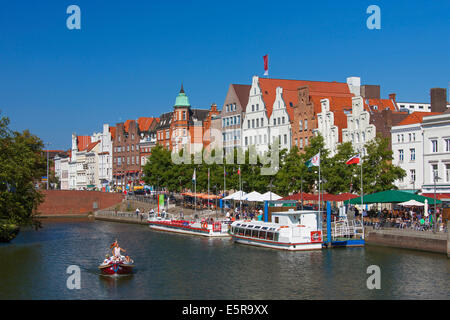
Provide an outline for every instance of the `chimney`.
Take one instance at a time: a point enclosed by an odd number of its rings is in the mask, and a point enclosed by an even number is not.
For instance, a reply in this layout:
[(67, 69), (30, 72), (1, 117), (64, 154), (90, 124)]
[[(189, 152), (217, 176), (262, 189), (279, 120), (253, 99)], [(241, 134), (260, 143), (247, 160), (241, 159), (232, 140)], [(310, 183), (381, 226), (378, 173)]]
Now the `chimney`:
[(216, 112), (217, 111), (217, 107), (216, 103), (213, 103), (211, 106), (211, 111)]
[(395, 93), (391, 93), (390, 95), (389, 93), (389, 99), (395, 102), (396, 98), (396, 94)]
[(447, 92), (445, 88), (433, 88), (430, 90), (431, 106), (431, 112), (445, 112), (447, 109), (447, 101), (446, 103)]

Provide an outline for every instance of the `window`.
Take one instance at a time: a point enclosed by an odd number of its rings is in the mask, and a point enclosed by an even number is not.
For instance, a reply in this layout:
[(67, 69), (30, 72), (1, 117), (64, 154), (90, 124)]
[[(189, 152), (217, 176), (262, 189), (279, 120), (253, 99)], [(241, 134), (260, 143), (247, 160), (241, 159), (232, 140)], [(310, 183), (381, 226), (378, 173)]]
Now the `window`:
[(186, 111), (183, 111), (183, 120), (186, 120)]
[(133, 158), (132, 156), (131, 161), (134, 166), (134, 157)]
[(411, 161), (415, 161), (415, 148), (411, 148), (410, 151), (410, 159)]
[(308, 128), (308, 121), (309, 120), (305, 119), (304, 130), (306, 131)]
[(284, 143), (286, 146), (287, 142), (287, 134), (284, 134)]
[(399, 152), (399, 161), (402, 162), (404, 158), (404, 153), (402, 149), (400, 149)]
[(131, 145), (131, 151), (134, 151), (134, 145)]
[(407, 134), (409, 135), (409, 141), (412, 141), (412, 137), (411, 133)]
[(256, 104), (256, 109), (258, 112), (259, 108), (259, 104)]
[(299, 146), (301, 150), (303, 147), (303, 138), (300, 138), (300, 146)]
[(281, 121), (279, 117), (278, 119), (278, 125), (282, 124), (281, 123)]
[(282, 117), (282, 124), (285, 124), (285, 117)]
[(446, 182), (450, 182), (450, 164), (446, 164), (445, 166), (445, 170)]
[(414, 182), (416, 181), (416, 173), (414, 169), (410, 170), (410, 173), (411, 181)]
[(246, 127), (250, 128), (250, 120), (248, 120), (248, 126)]
[(237, 124), (237, 118), (235, 115), (233, 118), (233, 124)]
[(254, 112), (255, 111), (254, 106), (253, 104), (252, 106), (252, 112)]
[(264, 134), (264, 143), (267, 144), (267, 136), (268, 135)]
[(259, 119), (256, 119), (256, 127), (259, 127)]
[(245, 144), (247, 147), (248, 143), (248, 137), (245, 137)]
[(229, 105), (226, 105), (226, 112), (229, 112)]
[[(276, 118), (274, 118), (273, 120), (273, 124), (275, 127), (276, 123)], [(301, 125), (301, 119), (300, 121), (300, 127)], [(300, 128), (300, 130), (301, 130), (301, 129)]]
[(450, 152), (450, 138), (448, 138), (444, 140), (445, 146), (445, 150), (446, 152)]
[(303, 124), (302, 120), (299, 120), (299, 131), (302, 131), (303, 129)]
[(261, 126), (264, 126), (264, 122), (262, 117), (261, 120)]
[(129, 146), (130, 147), (131, 146), (127, 145), (127, 152), (131, 151), (130, 150)]
[(396, 142), (400, 142), (400, 135), (397, 135), (397, 139), (398, 141)]
[(240, 115), (238, 115), (237, 118), (237, 124), (240, 124)]
[(256, 120), (252, 119), (252, 128), (255, 128), (255, 121)]
[(405, 135), (401, 134), (401, 142), (404, 142), (404, 136)]
[(308, 144), (308, 137), (305, 137), (305, 146), (309, 145)]
[(438, 141), (436, 140), (431, 140), (432, 150), (433, 154), (434, 153), (438, 152)]
[(415, 133), (412, 134), (413, 141), (415, 141)]

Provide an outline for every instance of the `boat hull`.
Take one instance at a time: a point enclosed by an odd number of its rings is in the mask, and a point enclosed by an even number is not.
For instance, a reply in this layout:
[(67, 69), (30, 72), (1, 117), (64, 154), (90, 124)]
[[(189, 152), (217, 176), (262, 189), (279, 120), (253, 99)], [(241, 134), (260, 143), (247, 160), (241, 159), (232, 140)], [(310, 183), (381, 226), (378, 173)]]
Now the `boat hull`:
[(124, 274), (131, 274), (133, 271), (134, 265), (127, 265), (119, 263), (115, 263), (105, 266), (99, 266), (100, 271), (101, 269), (102, 274), (110, 275), (119, 274), (119, 275)]
[(220, 231), (216, 232), (211, 229), (205, 228), (198, 228), (180, 224), (173, 224), (169, 222), (157, 221), (148, 221), (149, 227), (154, 230), (164, 231), (169, 232), (173, 232), (183, 234), (195, 235), (209, 237), (230, 237), (229, 233), (224, 231)]
[(310, 243), (292, 243), (278, 242), (266, 240), (261, 240), (253, 238), (243, 237), (233, 235), (232, 238), (237, 243), (262, 247), (280, 250), (293, 251), (301, 251), (318, 250), (322, 250), (322, 242)]

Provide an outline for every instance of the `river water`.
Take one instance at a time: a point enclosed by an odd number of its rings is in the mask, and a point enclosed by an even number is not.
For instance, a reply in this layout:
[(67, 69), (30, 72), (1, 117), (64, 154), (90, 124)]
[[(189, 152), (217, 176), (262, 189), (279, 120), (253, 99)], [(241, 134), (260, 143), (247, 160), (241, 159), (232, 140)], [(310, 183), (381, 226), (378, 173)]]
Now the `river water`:
[[(154, 231), (143, 225), (124, 224), (83, 219), (43, 220), (43, 228), (38, 231), (23, 229), (11, 244), (0, 244), (0, 299), (192, 299), (196, 300), (223, 299), (262, 299), (267, 300), (292, 299), (450, 299), (449, 288), (450, 260), (444, 255), (372, 246), (301, 252), (287, 252), (236, 244), (229, 239), (214, 239)], [(133, 275), (116, 277), (101, 276), (97, 269), (115, 238), (135, 261), (136, 271)], [(366, 268), (371, 265), (378, 265), (381, 270), (381, 289), (368, 290), (366, 282), (369, 275)], [(81, 271), (81, 289), (68, 289), (66, 283), (69, 276), (66, 269), (71, 265), (78, 265)]]

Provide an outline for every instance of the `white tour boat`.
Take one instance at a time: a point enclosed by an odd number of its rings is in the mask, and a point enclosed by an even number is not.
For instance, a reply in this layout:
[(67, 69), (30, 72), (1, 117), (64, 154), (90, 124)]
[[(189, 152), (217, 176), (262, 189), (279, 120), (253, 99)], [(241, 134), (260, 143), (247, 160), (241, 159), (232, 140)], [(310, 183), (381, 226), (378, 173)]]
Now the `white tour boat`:
[(233, 222), (231, 225), (230, 233), (235, 242), (245, 244), (292, 251), (305, 250), (317, 250), (322, 249), (322, 242), (323, 244), (321, 214), (317, 211), (307, 210), (299, 211), (289, 210), (291, 211), (279, 212), (273, 212), (271, 222), (256, 221), (250, 220), (242, 220)]
[(228, 232), (229, 226), (229, 222), (225, 221), (215, 221), (212, 223), (197, 221), (190, 221), (182, 219), (176, 219), (172, 218), (167, 214), (163, 217), (159, 215), (155, 214), (150, 214), (147, 221), (151, 229), (165, 231), (181, 233), (186, 234), (199, 235), (209, 237), (230, 237), (230, 234)]

